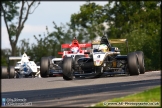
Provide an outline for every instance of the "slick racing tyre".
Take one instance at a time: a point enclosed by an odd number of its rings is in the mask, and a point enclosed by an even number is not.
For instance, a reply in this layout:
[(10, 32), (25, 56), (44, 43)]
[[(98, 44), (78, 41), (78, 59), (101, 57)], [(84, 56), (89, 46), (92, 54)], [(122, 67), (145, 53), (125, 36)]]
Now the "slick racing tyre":
[(7, 79), (8, 77), (7, 67), (3, 66), (1, 66), (1, 79)]
[(49, 62), (48, 57), (43, 57), (41, 58), (40, 67), (40, 73), (41, 77), (46, 78), (44, 77), (48, 77), (49, 73), (48, 69), (49, 65)]
[(73, 80), (73, 75), (72, 68), (72, 64), (73, 60), (72, 57), (65, 57), (63, 60), (63, 79), (66, 80)]
[(9, 77), (10, 79), (15, 77), (15, 70), (13, 66), (11, 66), (9, 72)]
[(144, 74), (145, 72), (144, 59), (144, 55), (142, 51), (136, 51), (139, 63), (140, 73), (140, 74)]
[(130, 75), (139, 75), (140, 71), (139, 69), (139, 65), (137, 56), (135, 52), (131, 52), (133, 53), (129, 53), (128, 56), (128, 67)]

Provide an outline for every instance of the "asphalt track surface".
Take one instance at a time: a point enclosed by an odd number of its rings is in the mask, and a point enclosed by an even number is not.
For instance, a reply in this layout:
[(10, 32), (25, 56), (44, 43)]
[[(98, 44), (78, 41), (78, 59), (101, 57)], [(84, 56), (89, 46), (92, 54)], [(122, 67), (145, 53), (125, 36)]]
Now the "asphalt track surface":
[(26, 99), (26, 102), (31, 102), (32, 106), (45, 107), (51, 106), (56, 107), (87, 107), (98, 102), (118, 97), (122, 97), (133, 93), (137, 93), (156, 86), (161, 85), (161, 71), (154, 71), (150, 72), (146, 72), (145, 74), (141, 74), (137, 76), (125, 76), (105, 77), (93, 79), (86, 78), (88, 79), (75, 79), (71, 81), (66, 81), (61, 77), (38, 78), (32, 78), (10, 79), (2, 79), (1, 82), (1, 97), (3, 98), (12, 99), (16, 98), (21, 99)]

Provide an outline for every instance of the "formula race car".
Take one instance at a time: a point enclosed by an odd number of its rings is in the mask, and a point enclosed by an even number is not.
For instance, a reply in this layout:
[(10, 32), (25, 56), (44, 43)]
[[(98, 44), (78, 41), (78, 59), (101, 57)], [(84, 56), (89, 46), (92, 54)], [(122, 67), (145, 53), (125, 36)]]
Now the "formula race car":
[[(103, 36), (100, 41), (93, 41), (92, 44), (92, 49), (89, 57), (83, 57), (79, 58), (74, 64), (72, 57), (64, 57), (63, 62), (63, 79), (66, 80), (71, 80), (75, 77), (74, 76), (77, 78), (85, 76), (90, 76), (94, 78), (98, 78), (102, 75), (104, 74), (111, 75), (119, 74), (134, 75), (144, 74), (145, 73), (144, 60), (144, 55), (142, 51), (138, 51), (129, 53), (126, 55), (121, 55), (119, 50), (118, 47), (112, 47), (112, 45), (110, 44), (117, 43), (126, 43), (127, 49), (128, 52), (128, 43), (127, 39), (115, 39), (107, 40), (109, 39), (105, 36)], [(85, 54), (88, 54), (88, 52), (85, 52)], [(73, 68), (76, 67), (78, 68)]]
[[(9, 56), (8, 59), (8, 70), (7, 67), (2, 67), (2, 77), (5, 78), (19, 78), (34, 77), (40, 77), (40, 66), (37, 66), (35, 62), (33, 61), (29, 61), (30, 58), (29, 57), (25, 52), (22, 56), (23, 57), (19, 57)], [(15, 67), (14, 66), (10, 66), (10, 62), (9, 61), (12, 60), (20, 60), (22, 61), (18, 61)]]
[[(81, 57), (87, 57), (90, 55), (84, 53), (88, 51), (87, 50), (86, 48), (90, 47), (91, 49), (91, 43), (81, 44), (80, 45), (78, 41), (75, 36), (74, 39), (73, 39), (71, 44), (62, 44), (61, 46), (62, 50), (65, 50), (61, 52), (58, 52), (58, 54), (62, 55), (62, 58), (56, 58), (52, 56), (47, 57), (43, 57), (41, 58), (40, 67), (40, 71), (41, 77), (57, 76), (62, 76), (62, 63), (63, 58), (67, 57), (71, 57), (74, 61), (76, 61)], [(76, 68), (75, 66), (74, 68)]]

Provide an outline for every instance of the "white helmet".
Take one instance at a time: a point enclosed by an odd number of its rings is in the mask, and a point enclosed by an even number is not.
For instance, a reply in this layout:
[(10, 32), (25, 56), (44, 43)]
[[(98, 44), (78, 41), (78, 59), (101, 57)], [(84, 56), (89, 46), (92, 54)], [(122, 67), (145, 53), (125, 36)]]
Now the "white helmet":
[(79, 48), (77, 47), (72, 47), (71, 49), (72, 53), (78, 53), (79, 52)]

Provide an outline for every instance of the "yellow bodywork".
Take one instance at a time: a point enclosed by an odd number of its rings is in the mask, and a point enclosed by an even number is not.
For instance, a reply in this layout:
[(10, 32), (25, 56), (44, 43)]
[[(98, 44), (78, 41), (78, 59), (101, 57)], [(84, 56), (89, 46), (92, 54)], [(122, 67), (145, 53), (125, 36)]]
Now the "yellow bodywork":
[[(119, 43), (126, 43), (127, 41), (127, 39), (109, 39), (110, 44)], [(100, 45), (100, 40), (93, 40), (92, 43), (92, 45)], [(103, 61), (100, 61), (99, 63), (95, 61), (94, 60), (94, 65), (97, 66), (98, 66), (102, 65)], [(117, 62), (115, 61), (112, 62), (112, 67), (115, 67), (113, 68), (117, 67)], [(105, 59), (106, 56), (107, 58), (107, 55), (110, 55), (109, 50), (109, 49), (105, 52), (107, 52), (105, 56), (103, 60)], [(112, 52), (112, 54), (113, 54), (113, 53)]]
[[(126, 39), (111, 39), (108, 41), (112, 44), (113, 43), (124, 43), (128, 40)], [(100, 40), (96, 40), (92, 41), (93, 46), (94, 45), (96, 45), (100, 44)]]
[(115, 61), (112, 62), (112, 67), (115, 68), (117, 67), (117, 62)]
[(94, 63), (95, 66), (99, 66), (104, 62), (102, 61), (101, 60), (98, 64), (95, 60)]

